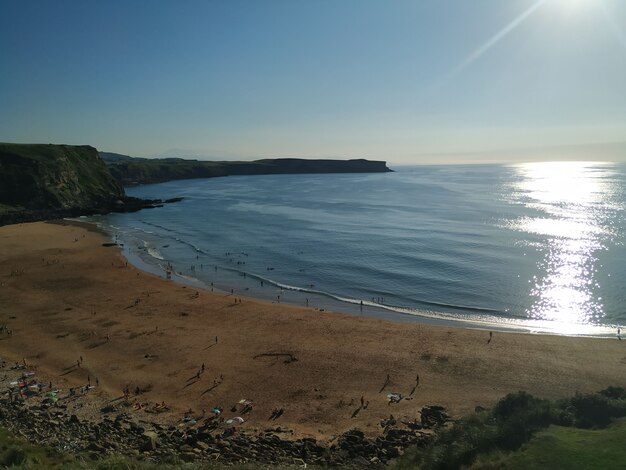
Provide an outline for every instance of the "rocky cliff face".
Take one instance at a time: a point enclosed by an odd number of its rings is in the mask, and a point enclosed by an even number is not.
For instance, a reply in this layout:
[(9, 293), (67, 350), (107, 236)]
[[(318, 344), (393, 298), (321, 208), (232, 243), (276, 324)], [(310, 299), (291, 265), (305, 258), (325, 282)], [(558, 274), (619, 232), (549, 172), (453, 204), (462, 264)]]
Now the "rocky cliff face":
[(106, 212), (124, 198), (124, 190), (111, 175), (106, 165), (100, 158), (96, 149), (89, 146), (54, 145), (36, 144), (14, 144), (0, 143), (0, 224), (26, 220), (36, 220), (61, 216), (98, 212)]

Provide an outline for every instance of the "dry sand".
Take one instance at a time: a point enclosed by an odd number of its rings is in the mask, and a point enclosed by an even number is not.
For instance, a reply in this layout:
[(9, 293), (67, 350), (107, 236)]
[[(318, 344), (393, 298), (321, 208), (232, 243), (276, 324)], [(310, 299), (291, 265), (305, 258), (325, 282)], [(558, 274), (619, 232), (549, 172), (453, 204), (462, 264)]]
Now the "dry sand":
[[(174, 422), (184, 410), (224, 406), (226, 417), (238, 415), (229, 409), (242, 398), (255, 402), (245, 426), (250, 429), (267, 427), (272, 409), (284, 408), (284, 414), (272, 424), (293, 429), (296, 435), (309, 435), (323, 439), (356, 426), (369, 433), (380, 431), (379, 420), (389, 416), (416, 418), (422, 405), (443, 404), (454, 417), (480, 406), (488, 406), (510, 391), (525, 390), (540, 397), (557, 398), (571, 395), (576, 391), (593, 392), (611, 385), (626, 386), (626, 341), (496, 332), (489, 344), (487, 331), (399, 323), (289, 306), (245, 298), (237, 304), (232, 296), (185, 287), (128, 266), (117, 247), (103, 247), (106, 237), (75, 225), (36, 223), (0, 227), (0, 324), (7, 324), (13, 335), (0, 334), (1, 359), (37, 364), (39, 372), (64, 388), (100, 380), (95, 395), (102, 401), (119, 397), (126, 386), (143, 389), (140, 400), (168, 403), (173, 412), (160, 418)], [(419, 373), (419, 385), (409, 399), (388, 405), (387, 392), (409, 395)], [(362, 396), (370, 404), (353, 417)], [(205, 371), (195, 378), (204, 362)], [(75, 365), (82, 355), (82, 367)]]

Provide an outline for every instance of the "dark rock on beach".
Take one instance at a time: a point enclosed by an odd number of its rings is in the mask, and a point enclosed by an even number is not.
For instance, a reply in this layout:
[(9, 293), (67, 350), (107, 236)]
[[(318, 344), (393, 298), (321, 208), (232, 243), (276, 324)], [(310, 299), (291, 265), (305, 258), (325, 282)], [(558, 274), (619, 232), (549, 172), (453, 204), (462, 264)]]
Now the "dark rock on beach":
[[(330, 443), (319, 442), (313, 438), (287, 439), (278, 435), (283, 433), (275, 430), (253, 431), (225, 429), (218, 421), (211, 420), (184, 427), (164, 426), (143, 421), (139, 424), (132, 416), (121, 412), (113, 417), (104, 414), (99, 421), (82, 419), (55, 406), (42, 408), (37, 405), (27, 407), (25, 402), (1, 398), (0, 403), (0, 425), (32, 442), (75, 453), (90, 453), (96, 455), (115, 453), (132, 456), (141, 455), (157, 463), (175, 456), (186, 462), (218, 460), (225, 464), (252, 462), (269, 465), (286, 464), (308, 464), (354, 468), (383, 468), (393, 459), (401, 455), (409, 446), (425, 446), (431, 438), (429, 434), (400, 427), (387, 428), (384, 433), (376, 437), (368, 437), (360, 430), (354, 429), (340, 435)], [(441, 416), (445, 413), (438, 407), (426, 407)]]

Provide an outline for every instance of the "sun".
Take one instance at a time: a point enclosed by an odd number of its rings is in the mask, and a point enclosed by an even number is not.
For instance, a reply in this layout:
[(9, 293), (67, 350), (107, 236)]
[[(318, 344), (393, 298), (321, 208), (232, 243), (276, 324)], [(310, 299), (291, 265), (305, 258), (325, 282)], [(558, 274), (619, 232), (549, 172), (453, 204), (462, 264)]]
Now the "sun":
[(597, 3), (598, 0), (551, 0), (554, 4), (558, 5), (558, 7), (568, 11), (577, 11), (589, 6), (594, 3)]

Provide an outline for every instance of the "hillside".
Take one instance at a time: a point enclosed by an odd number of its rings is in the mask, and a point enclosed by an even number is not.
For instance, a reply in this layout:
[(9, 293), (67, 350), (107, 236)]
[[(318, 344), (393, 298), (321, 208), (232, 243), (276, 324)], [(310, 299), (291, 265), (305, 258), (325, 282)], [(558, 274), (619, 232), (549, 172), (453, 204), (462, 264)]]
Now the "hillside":
[(118, 206), (124, 206), (126, 200), (123, 189), (111, 175), (95, 148), (88, 146), (81, 146), (42, 144), (22, 144), (0, 143), (0, 225), (12, 223), (109, 211)]
[(172, 180), (216, 177), (234, 175), (289, 174), (316, 173), (363, 173), (386, 172), (391, 171), (384, 161), (371, 161), (363, 159), (347, 160), (330, 160), (320, 159), (314, 160), (290, 158), (257, 160), (249, 162), (235, 161), (209, 161), (189, 160), (176, 158), (156, 159), (132, 158), (123, 155), (101, 152), (101, 156), (106, 162), (112, 174), (119, 183), (126, 185), (156, 183)]

